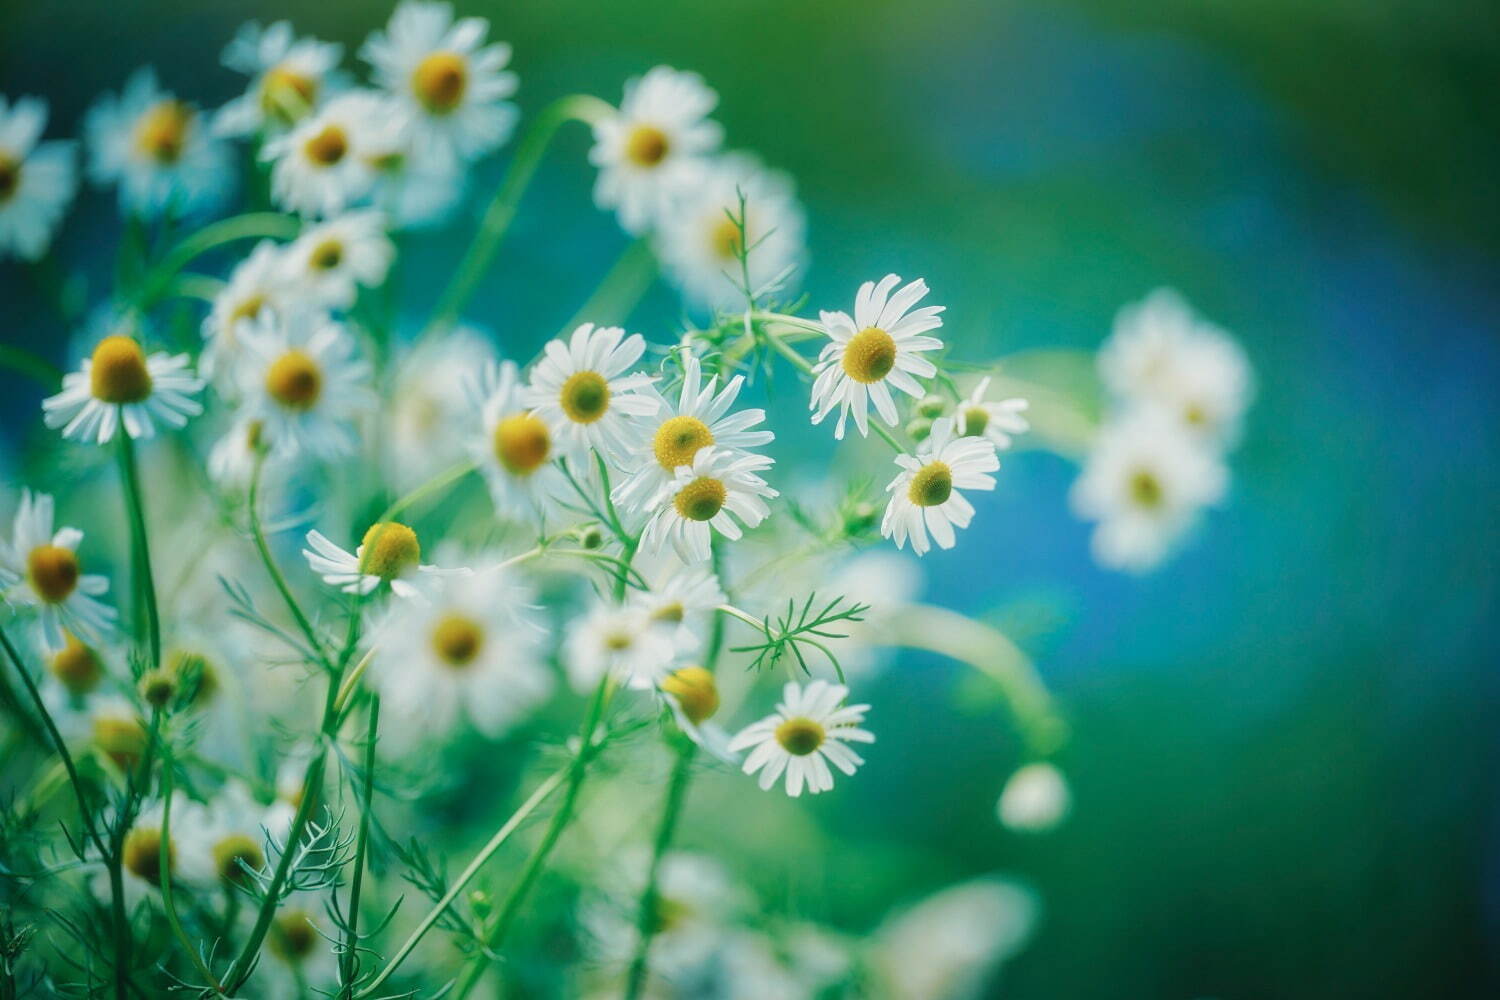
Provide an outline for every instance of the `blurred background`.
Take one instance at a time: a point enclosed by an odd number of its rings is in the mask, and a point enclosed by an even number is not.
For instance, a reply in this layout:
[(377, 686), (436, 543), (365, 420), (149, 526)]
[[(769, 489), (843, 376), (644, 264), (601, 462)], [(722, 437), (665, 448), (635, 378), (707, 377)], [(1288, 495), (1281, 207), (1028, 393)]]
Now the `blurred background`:
[[(988, 690), (950, 663), (904, 657), (865, 691), (881, 741), (862, 775), (814, 802), (752, 797), (735, 781), (700, 781), (690, 801), (683, 843), (725, 856), (775, 910), (862, 933), (897, 905), (969, 876), (1006, 871), (1036, 887), (1045, 911), (1032, 945), (1004, 967), (993, 994), (1012, 998), (1493, 996), (1500, 985), (1500, 690), (1494, 617), (1500, 540), (1500, 8), (1487, 0), (1024, 2), (829, 0), (471, 3), (458, 9), (492, 18), (494, 36), (513, 42), (525, 114), (572, 90), (617, 99), (623, 79), (661, 62), (701, 72), (718, 91), (730, 147), (750, 148), (795, 177), (809, 214), (812, 304), (845, 308), (859, 282), (890, 271), (928, 278), (960, 357), (981, 361), (1041, 347), (1097, 348), (1119, 306), (1167, 283), (1244, 343), (1260, 387), (1233, 470), (1233, 497), (1169, 565), (1141, 579), (1098, 570), (1065, 501), (1075, 464), (1039, 449), (1016, 453), (959, 548), (924, 560), (926, 598), (1001, 624), (1035, 657), (1075, 734), (1062, 759), (1076, 795), (1072, 819), (1053, 835), (1025, 838), (997, 826), (992, 805), (1020, 752)], [(46, 95), (56, 135), (75, 134), (89, 101), (147, 62), (181, 95), (216, 106), (242, 85), (217, 59), (240, 21), (281, 17), (350, 51), (389, 14), (386, 2), (53, 2), (0, 4), (0, 93)], [(556, 146), (471, 314), (523, 358), (571, 315), (626, 243), (610, 219), (588, 208), (587, 136), (577, 129)], [(0, 337), (64, 362), (65, 334), (22, 271), (0, 266)], [(408, 243), (416, 313), (463, 247), (464, 222)], [(93, 193), (62, 230), (64, 257), (108, 260), (110, 199)], [(5, 374), (0, 401), (12, 471), (39, 425), (34, 387)], [(656, 286), (630, 321), (658, 338), (681, 318), (674, 295)]]

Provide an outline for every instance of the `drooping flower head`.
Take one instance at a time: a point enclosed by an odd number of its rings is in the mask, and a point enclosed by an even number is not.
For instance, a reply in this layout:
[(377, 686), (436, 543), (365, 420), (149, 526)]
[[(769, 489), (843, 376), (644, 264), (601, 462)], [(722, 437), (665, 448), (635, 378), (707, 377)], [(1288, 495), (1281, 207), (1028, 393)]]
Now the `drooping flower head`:
[(63, 141), (39, 142), (47, 121), (47, 104), (39, 98), (21, 98), (12, 103), (0, 94), (0, 258), (12, 254), (26, 260), (38, 260), (48, 250), (63, 214), (77, 190), (76, 143)]
[(392, 520), (373, 523), (365, 532), (360, 544), (352, 554), (315, 530), (307, 532), (306, 541), (309, 547), (302, 552), (312, 570), (322, 576), (324, 582), (346, 593), (368, 595), (384, 584), (388, 584), (392, 593), (401, 598), (425, 602), (444, 576), (463, 576), (471, 571), (463, 568), (447, 570), (421, 563), (421, 547), (417, 534), (407, 525)]
[(190, 358), (185, 354), (171, 356), (160, 352), (147, 356), (137, 340), (122, 334), (111, 334), (100, 341), (78, 371), (64, 375), (62, 391), (43, 401), (44, 421), (48, 427), (61, 427), (64, 438), (105, 444), (112, 440), (118, 428), (135, 440), (154, 437), (157, 421), (178, 429), (203, 410), (195, 397), (204, 383), (189, 370)]
[(993, 442), (984, 437), (955, 437), (952, 420), (940, 420), (915, 457), (904, 454), (895, 457), (901, 471), (886, 488), (890, 495), (881, 529), (884, 536), (893, 538), (900, 549), (910, 539), (913, 551), (920, 556), (929, 550), (929, 533), (941, 548), (952, 548), (956, 543), (955, 528), (967, 528), (975, 510), (959, 490), (993, 490), (996, 482), (991, 474), (1000, 467)]

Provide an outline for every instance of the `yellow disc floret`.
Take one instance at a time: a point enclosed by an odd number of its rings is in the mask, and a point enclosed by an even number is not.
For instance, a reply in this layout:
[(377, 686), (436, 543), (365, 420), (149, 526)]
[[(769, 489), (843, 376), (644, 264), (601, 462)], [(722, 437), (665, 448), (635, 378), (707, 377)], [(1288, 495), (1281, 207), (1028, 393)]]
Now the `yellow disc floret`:
[(136, 149), (145, 157), (163, 165), (173, 165), (181, 158), (194, 117), (193, 109), (177, 100), (165, 100), (155, 105), (144, 113), (138, 120), (135, 131)]
[(161, 830), (156, 827), (143, 826), (134, 828), (126, 835), (122, 848), (121, 859), (124, 867), (133, 874), (155, 886), (161, 886), (163, 874), (170, 875), (175, 865), (175, 845), (169, 841), (167, 847), (168, 872), (163, 873), (161, 867), (161, 853), (162, 839)]
[(674, 499), (674, 507), (683, 518), (701, 522), (708, 521), (718, 514), (727, 499), (727, 489), (721, 480), (710, 477), (698, 477), (678, 491)]
[(967, 407), (962, 412), (963, 419), (962, 432), (963, 436), (982, 436), (987, 428), (990, 417), (989, 413), (984, 407)]
[(664, 692), (675, 697), (685, 716), (696, 725), (712, 717), (719, 708), (720, 700), (713, 674), (701, 666), (689, 666), (675, 671), (662, 680), (661, 687)]
[(742, 242), (742, 236), (739, 224), (734, 219), (724, 216), (717, 220), (710, 232), (709, 241), (715, 255), (722, 260), (733, 260), (738, 258)]
[(318, 81), (284, 65), (278, 65), (269, 70), (262, 79), (260, 98), (262, 111), (287, 125), (303, 117), (315, 104), (318, 91)]
[(309, 161), (323, 167), (332, 167), (341, 162), (349, 151), (349, 140), (343, 129), (337, 125), (329, 124), (305, 142), (304, 153)]
[(1164, 498), (1164, 491), (1158, 478), (1149, 470), (1142, 469), (1134, 472), (1129, 479), (1128, 489), (1131, 500), (1139, 507), (1153, 509), (1160, 506)]
[(11, 199), (19, 189), (21, 177), (21, 162), (4, 151), (0, 149), (0, 205)]
[(569, 419), (577, 423), (592, 423), (600, 419), (608, 409), (611, 395), (608, 383), (603, 376), (594, 371), (581, 371), (573, 374), (564, 382), (560, 394), (560, 405)]
[(273, 361), (266, 371), (265, 384), (267, 393), (280, 404), (291, 409), (304, 411), (312, 408), (320, 398), (323, 381), (322, 371), (316, 360), (302, 350), (294, 348), (287, 351)]
[(95, 689), (102, 678), (103, 667), (95, 650), (68, 632), (63, 648), (52, 657), (48, 664), (51, 672), (68, 692), (75, 695), (85, 694)]
[(419, 102), (430, 112), (437, 114), (446, 114), (457, 108), (462, 101), (468, 84), (468, 68), (464, 57), (457, 53), (449, 51), (436, 51), (424, 57), (413, 72), (411, 81), (413, 93)]
[(80, 566), (77, 556), (71, 549), (49, 544), (45, 544), (32, 549), (27, 558), (27, 579), (36, 595), (44, 602), (56, 604), (64, 601), (75, 591), (80, 575)]
[(309, 255), (309, 265), (313, 270), (322, 272), (331, 271), (339, 267), (344, 258), (344, 248), (342, 242), (336, 239), (328, 239), (316, 246)]
[(249, 874), (240, 863), (252, 870), (259, 870), (265, 865), (265, 857), (259, 842), (247, 835), (235, 832), (219, 840), (211, 847), (217, 873), (224, 881), (245, 886), (252, 880)]
[(92, 727), (93, 742), (115, 765), (123, 770), (133, 769), (138, 763), (145, 749), (147, 741), (147, 734), (143, 726), (133, 717), (118, 715), (100, 715), (94, 719)]
[(699, 418), (691, 416), (674, 416), (662, 423), (652, 439), (655, 456), (662, 467), (670, 471), (680, 466), (691, 465), (694, 457), (700, 449), (714, 443), (715, 439), (708, 426)]
[(940, 461), (933, 461), (922, 467), (913, 477), (908, 490), (908, 496), (911, 502), (917, 506), (928, 507), (941, 505), (949, 499), (953, 488), (952, 472), (948, 465)]
[(369, 528), (363, 537), (360, 549), (360, 569), (362, 573), (377, 576), (384, 580), (394, 579), (419, 564), (421, 552), (417, 535), (409, 526), (395, 522), (378, 522)]
[(670, 150), (670, 142), (665, 132), (653, 125), (642, 124), (636, 126), (627, 138), (625, 146), (625, 156), (632, 163), (640, 167), (650, 168), (658, 166), (666, 157)]
[(451, 613), (440, 618), (432, 629), (430, 640), (434, 651), (442, 662), (454, 667), (464, 667), (472, 663), (481, 651), (485, 642), (485, 633), (483, 627), (473, 619), (463, 614)]
[(868, 327), (855, 334), (846, 345), (842, 359), (843, 370), (851, 379), (864, 384), (873, 384), (885, 378), (894, 367), (897, 351), (895, 341), (886, 331), (876, 327)]
[(496, 424), (493, 434), (493, 446), (495, 457), (506, 470), (515, 475), (526, 475), (533, 472), (549, 459), (551, 450), (551, 435), (546, 423), (533, 414), (522, 412), (505, 417)]
[(299, 909), (285, 909), (278, 914), (272, 923), (271, 933), (267, 936), (267, 945), (271, 951), (290, 963), (299, 964), (312, 953), (321, 937), (306, 911)]
[(101, 340), (94, 350), (90, 366), (91, 395), (103, 402), (118, 404), (139, 403), (150, 397), (153, 385), (144, 353), (135, 339), (122, 335), (111, 335)]
[(817, 721), (804, 717), (794, 717), (784, 720), (776, 729), (774, 735), (778, 743), (789, 753), (795, 756), (806, 756), (817, 750), (823, 743), (826, 735), (824, 727)]

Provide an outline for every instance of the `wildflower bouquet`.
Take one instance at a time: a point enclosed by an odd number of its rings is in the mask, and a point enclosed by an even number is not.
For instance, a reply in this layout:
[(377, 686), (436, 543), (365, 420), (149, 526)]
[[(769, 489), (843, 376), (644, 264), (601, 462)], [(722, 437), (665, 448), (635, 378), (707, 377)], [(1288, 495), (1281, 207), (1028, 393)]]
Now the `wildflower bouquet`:
[[(817, 795), (858, 774), (883, 712), (850, 694), (886, 647), (921, 647), (973, 665), (999, 683), (1028, 758), (998, 799), (999, 819), (1017, 829), (1048, 829), (1065, 814), (1070, 792), (1053, 763), (1067, 731), (1025, 655), (991, 626), (915, 600), (898, 550), (950, 549), (980, 519), (973, 498), (995, 488), (1001, 453), (1030, 430), (1027, 399), (991, 391), (1023, 383), (950, 354), (927, 282), (886, 275), (812, 315), (795, 294), (805, 220), (789, 180), (746, 154), (723, 152), (714, 92), (696, 75), (659, 66), (626, 84), (621, 102), (567, 96), (530, 117), (459, 265), (434, 305), (397, 296), (400, 242), (413, 230), (454, 224), (476, 163), (501, 151), (521, 123), (508, 47), (443, 3), (404, 2), (358, 52), (369, 77), (356, 83), (339, 46), (298, 36), (289, 24), (247, 25), (224, 50), (223, 64), (249, 79), (243, 94), (211, 113), (175, 96), (142, 69), (83, 122), (88, 179), (117, 193), (124, 223), (116, 285), (79, 334), (80, 363), (48, 391), (41, 418), (75, 449), (53, 480), (18, 490), (13, 526), (0, 541), (6, 783), (13, 789), (0, 831), (0, 972), (11, 995), (335, 997), (470, 996), (499, 977), (519, 992), (512, 942), (571, 833), (577, 900), (579, 956), (554, 978), (566, 996), (954, 996), (1023, 940), (1036, 900), (1013, 883), (984, 880), (944, 891), (859, 941), (767, 922), (721, 860), (674, 850), (675, 831), (695, 779)], [(1103, 564), (1140, 571), (1158, 563), (1227, 487), (1223, 462), (1249, 395), (1249, 368), (1231, 339), (1163, 291), (1124, 311), (1098, 365), (1114, 404), (1104, 427), (1073, 432), (1091, 447), (1073, 497)], [(574, 122), (593, 131), (594, 202), (637, 240), (568, 327), (528, 361), (466, 312), (554, 135)], [(73, 143), (44, 140), (46, 104), (0, 99), (0, 255), (43, 260), (79, 184)], [(651, 820), (614, 838), (588, 830), (588, 792), (606, 790), (621, 759), (668, 762), (650, 791)], [(620, 326), (655, 266), (681, 291), (689, 323), (648, 337)], [(774, 456), (778, 435), (812, 435), (855, 467), (800, 483)], [(498, 821), (457, 835), (422, 824), (425, 797), (459, 789)], [(7, 344), (0, 360), (51, 385), (50, 363)], [(1065, 449), (1059, 395), (1040, 388), (1050, 444)], [(772, 420), (755, 396), (804, 404), (811, 423)], [(451, 864), (429, 840), (465, 845)], [(891, 455), (849, 442), (874, 436)]]

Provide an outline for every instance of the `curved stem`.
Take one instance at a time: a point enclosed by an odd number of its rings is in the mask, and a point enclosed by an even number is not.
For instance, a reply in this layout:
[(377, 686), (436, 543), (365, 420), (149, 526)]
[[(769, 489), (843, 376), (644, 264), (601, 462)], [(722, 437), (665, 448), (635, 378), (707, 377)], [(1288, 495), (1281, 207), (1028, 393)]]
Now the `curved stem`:
[(263, 238), (290, 239), (296, 236), (301, 225), (296, 218), (276, 212), (260, 212), (240, 215), (213, 223), (185, 238), (165, 254), (160, 262), (142, 282), (135, 301), (135, 309), (149, 308), (166, 290), (178, 273), (195, 258), (217, 247), (244, 239)]
[(277, 590), (310, 646), (310, 650), (328, 672), (333, 672), (334, 666), (321, 640), (292, 593), (269, 548), (258, 514), (258, 497), (265, 457), (263, 453), (255, 458), (247, 498), (248, 517), (254, 542), (261, 559)]
[(380, 699), (378, 694), (371, 694), (364, 765), (365, 769), (361, 816), (353, 867), (348, 908), (347, 933), (340, 959), (340, 982), (352, 985), (357, 975), (359, 940), (358, 931), (359, 909), (373, 801), (373, 780), (375, 765), (375, 752), (378, 730)]
[(11, 369), (36, 381), (49, 391), (55, 391), (61, 383), (63, 373), (53, 364), (25, 350), (6, 344), (0, 344), (0, 367)]
[(691, 776), (696, 747), (690, 740), (679, 736), (676, 757), (647, 873), (645, 886), (640, 898), (637, 921), (637, 943), (629, 970), (624, 997), (628, 1000), (638, 1000), (646, 980), (650, 944), (658, 922), (659, 896), (657, 880), (662, 860), (671, 844)]
[(416, 503), (435, 493), (439, 492), (477, 469), (477, 463), (469, 460), (457, 464), (440, 473), (393, 502), (378, 518), (378, 522), (388, 522)]
[(145, 608), (148, 646), (153, 667), (160, 665), (161, 657), (160, 625), (138, 469), (132, 439), (125, 429), (123, 424), (118, 428), (120, 445), (119, 454), (127, 507), (131, 525), (132, 561), (135, 570), (139, 575), (136, 585), (137, 593)]

